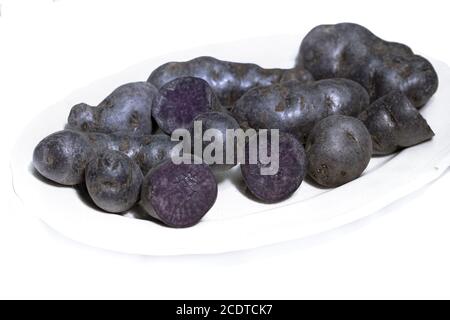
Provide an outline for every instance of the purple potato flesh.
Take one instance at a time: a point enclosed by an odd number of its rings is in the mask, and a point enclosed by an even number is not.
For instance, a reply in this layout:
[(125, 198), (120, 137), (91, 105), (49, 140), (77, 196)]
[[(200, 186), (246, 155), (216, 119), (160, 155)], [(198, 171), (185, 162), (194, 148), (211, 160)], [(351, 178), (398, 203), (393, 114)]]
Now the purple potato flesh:
[(432, 139), (434, 133), (427, 122), (404, 94), (399, 91), (395, 91), (375, 101), (369, 108), (359, 115), (359, 119), (363, 121), (370, 133), (372, 138), (374, 154), (379, 155), (385, 155), (393, 153), (400, 149), (416, 145), (425, 141)]
[(356, 118), (339, 115), (333, 115), (322, 120), (316, 124), (309, 137), (305, 148), (308, 160), (308, 172), (310, 177), (320, 185), (326, 187), (337, 187), (353, 180), (357, 178), (361, 175), (368, 165), (372, 155), (372, 141), (369, 132), (362, 122)]
[(167, 160), (154, 168), (145, 176), (142, 188), (141, 199), (141, 203), (146, 212), (151, 216), (159, 220), (167, 226), (178, 228), (183, 228), (192, 226), (198, 223), (214, 204), (217, 197), (217, 183), (212, 172), (208, 166), (204, 164), (174, 164), (171, 160)]
[(394, 90), (402, 91), (410, 100), (415, 107), (419, 108), (425, 105), (438, 88), (438, 76), (431, 63), (423, 57), (414, 54), (408, 46), (393, 42), (388, 42), (379, 38), (367, 29), (359, 25), (350, 23), (342, 23), (334, 25), (319, 25), (309, 32), (302, 42), (297, 59), (297, 65), (310, 71), (316, 80), (337, 77), (351, 79), (361, 84), (368, 92), (372, 102)]
[(231, 112), (243, 128), (264, 129), (276, 129), (293, 134), (304, 143), (315, 124), (320, 120), (334, 114), (340, 114), (352, 116), (356, 116), (369, 106), (369, 98), (365, 89), (356, 82), (346, 79), (328, 79), (309, 83), (303, 83), (296, 81), (290, 81), (280, 84), (264, 87), (255, 88), (249, 91), (240, 98)]
[(152, 85), (146, 82), (136, 82), (123, 85), (116, 89), (96, 107), (83, 103), (76, 105), (72, 108), (68, 118), (68, 128), (80, 131), (110, 133), (134, 134), (139, 135), (152, 133), (152, 121), (151, 114), (153, 105), (155, 100), (158, 95), (158, 90)]
[(206, 81), (199, 78), (191, 77), (180, 77), (164, 85), (160, 90), (160, 95), (156, 102), (152, 112), (154, 118), (159, 126), (165, 133), (170, 134), (175, 130), (181, 128), (188, 129), (195, 117), (205, 112), (214, 111), (221, 111), (222, 107), (215, 94)]
[[(265, 166), (259, 160), (257, 164), (248, 164), (249, 154), (249, 150), (247, 145), (246, 152), (246, 164), (241, 164), (241, 171), (249, 191), (258, 199), (266, 203), (274, 203), (282, 201), (290, 197), (300, 186), (306, 174), (307, 168), (306, 155), (302, 144), (291, 134), (280, 132), (279, 139), (279, 171), (274, 175), (261, 175), (261, 168)], [(270, 144), (271, 138), (268, 139), (269, 145), (268, 149), (270, 152)]]
[(204, 56), (183, 62), (170, 62), (162, 65), (152, 72), (148, 81), (158, 88), (162, 87), (167, 83), (177, 78), (188, 76), (200, 78), (209, 83), (219, 98), (223, 106), (232, 106), (245, 92), (254, 87), (270, 85), (284, 81), (294, 79), (304, 82), (313, 80), (311, 74), (302, 68), (284, 69), (265, 69), (255, 64), (249, 63), (242, 63), (223, 61), (212, 57)]
[(117, 151), (106, 151), (97, 155), (88, 165), (86, 169), (86, 187), (91, 198), (98, 207), (110, 213), (118, 213), (127, 211), (136, 204), (139, 199), (143, 176), (139, 166), (126, 155)]
[(43, 176), (48, 179), (63, 185), (75, 185), (84, 181), (85, 167), (94, 155), (94, 151), (85, 136), (81, 133), (69, 130), (64, 130), (52, 134), (43, 139), (35, 148), (33, 154), (33, 164), (37, 171)]

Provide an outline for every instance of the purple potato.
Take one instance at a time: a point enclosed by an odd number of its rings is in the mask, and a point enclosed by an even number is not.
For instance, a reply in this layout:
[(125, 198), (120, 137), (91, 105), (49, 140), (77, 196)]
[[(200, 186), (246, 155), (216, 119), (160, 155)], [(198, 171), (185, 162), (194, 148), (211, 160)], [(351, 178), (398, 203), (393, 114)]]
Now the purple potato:
[(48, 179), (63, 185), (76, 185), (84, 181), (85, 169), (87, 163), (91, 160), (95, 153), (86, 137), (81, 133), (69, 130), (64, 130), (52, 134), (43, 139), (35, 148), (33, 154), (33, 164), (37, 171), (43, 176)]
[[(226, 148), (227, 143), (233, 143), (236, 147), (236, 141), (231, 141), (227, 142), (227, 136), (226, 132), (228, 129), (233, 130), (239, 129), (240, 127), (236, 120), (229, 114), (224, 112), (209, 112), (198, 115), (194, 120), (194, 122), (197, 121), (201, 122), (202, 126), (202, 137), (207, 130), (213, 129), (217, 130), (217, 135), (218, 133), (222, 142), (219, 147), (223, 151), (220, 163), (214, 163), (205, 162), (210, 166), (213, 171), (225, 171), (230, 169), (237, 164), (236, 157), (237, 151), (235, 146), (234, 149), (234, 162), (231, 164), (226, 163), (226, 159), (227, 155)], [(211, 144), (211, 141), (204, 141), (202, 145), (202, 155), (206, 147)], [(191, 127), (191, 135), (194, 139), (194, 131)], [(215, 137), (211, 140), (215, 142)], [(213, 152), (213, 157), (215, 154)], [(193, 148), (193, 141), (192, 146)]]
[(166, 83), (180, 77), (190, 76), (200, 78), (208, 82), (219, 98), (223, 106), (232, 106), (245, 92), (254, 87), (270, 85), (284, 81), (295, 79), (304, 82), (313, 80), (311, 74), (302, 68), (284, 69), (265, 69), (255, 64), (222, 61), (212, 57), (205, 56), (182, 62), (170, 62), (162, 65), (152, 72), (152, 73), (147, 81), (159, 88), (163, 87)]
[(81, 131), (93, 132), (134, 134), (139, 135), (152, 133), (152, 121), (151, 114), (153, 105), (158, 93), (157, 89), (152, 85), (146, 82), (136, 82), (123, 85), (116, 89), (96, 107), (93, 107), (84, 103), (79, 104), (72, 107), (68, 119), (68, 128)]
[(171, 134), (174, 130), (182, 128), (188, 129), (195, 117), (202, 113), (212, 111), (221, 111), (222, 107), (215, 94), (207, 82), (199, 78), (191, 77), (180, 77), (166, 84), (160, 88), (160, 95), (155, 104), (152, 113), (159, 127), (166, 133)]
[(123, 153), (129, 157), (135, 160), (143, 145), (152, 135), (127, 135), (122, 133), (118, 134), (109, 134), (94, 132), (86, 132), (85, 135), (88, 139), (93, 149), (98, 153), (110, 150), (113, 151), (118, 151)]
[(119, 151), (125, 154), (136, 162), (144, 175), (153, 167), (165, 160), (171, 157), (172, 148), (179, 142), (171, 141), (170, 135), (162, 134), (146, 135), (140, 136), (116, 134), (88, 133), (87, 134), (89, 141), (95, 150), (98, 152), (109, 150)]
[(362, 26), (350, 23), (343, 23), (334, 25), (321, 25), (316, 27), (303, 39), (297, 59), (297, 65), (310, 71), (316, 80), (336, 77), (352, 79), (367, 89), (372, 102), (394, 90), (400, 90), (407, 96), (416, 108), (424, 106), (438, 88), (438, 76), (431, 63), (423, 57), (414, 54), (408, 46), (401, 44), (382, 40)]
[(126, 155), (117, 151), (106, 151), (98, 154), (87, 166), (86, 171), (86, 187), (91, 198), (98, 207), (110, 213), (118, 213), (127, 211), (136, 204), (139, 199), (143, 176), (139, 166)]
[(174, 147), (179, 143), (171, 140), (170, 136), (163, 134), (156, 134), (146, 137), (142, 143), (139, 151), (136, 155), (135, 158), (141, 169), (144, 175), (146, 175), (150, 169), (156, 166), (162, 162), (166, 160), (171, 158), (172, 151)]
[(434, 133), (427, 122), (404, 94), (399, 91), (394, 91), (389, 94), (375, 101), (369, 108), (359, 115), (359, 119), (363, 121), (370, 133), (372, 138), (374, 155), (384, 155), (394, 153), (400, 149), (416, 145), (425, 141), (432, 139)]
[(142, 188), (141, 199), (141, 203), (146, 212), (152, 217), (157, 219), (168, 226), (178, 228), (183, 228), (192, 226), (198, 223), (214, 204), (217, 197), (217, 183), (211, 170), (206, 164), (174, 164), (171, 160), (167, 160), (154, 168), (145, 176)]
[(293, 134), (304, 143), (315, 124), (322, 119), (334, 114), (356, 116), (369, 106), (369, 98), (365, 89), (356, 82), (346, 79), (328, 79), (309, 83), (301, 83), (296, 80), (270, 86), (251, 89), (239, 99), (231, 111), (242, 127), (258, 129), (276, 129)]
[(66, 129), (62, 131), (52, 134), (45, 138), (36, 146), (33, 156), (33, 163), (38, 172), (45, 177), (53, 181), (66, 185), (72, 185), (80, 183), (84, 181), (84, 170), (88, 162), (97, 154), (108, 151), (118, 151), (124, 154), (136, 162), (141, 168), (142, 172), (146, 173), (152, 167), (170, 157), (171, 150), (178, 142), (172, 142), (169, 136), (161, 134), (157, 135), (139, 135), (109, 134), (94, 132), (81, 132)]
[[(279, 137), (279, 167), (278, 172), (274, 175), (265, 175), (261, 174), (261, 168), (266, 166), (258, 160), (257, 164), (249, 164), (249, 144), (246, 148), (246, 163), (241, 165), (241, 171), (248, 189), (256, 198), (266, 203), (273, 203), (280, 202), (290, 197), (300, 186), (307, 172), (307, 166), (306, 154), (302, 144), (291, 134), (280, 132)], [(269, 144), (267, 150), (270, 151), (270, 146), (271, 140), (269, 136), (268, 140)]]
[(334, 115), (324, 119), (317, 123), (308, 138), (307, 143), (305, 148), (308, 160), (308, 172), (310, 177), (320, 185), (326, 187), (337, 187), (349, 182), (357, 178), (361, 175), (368, 165), (372, 154), (372, 142), (370, 134), (366, 127), (359, 119), (341, 115)]

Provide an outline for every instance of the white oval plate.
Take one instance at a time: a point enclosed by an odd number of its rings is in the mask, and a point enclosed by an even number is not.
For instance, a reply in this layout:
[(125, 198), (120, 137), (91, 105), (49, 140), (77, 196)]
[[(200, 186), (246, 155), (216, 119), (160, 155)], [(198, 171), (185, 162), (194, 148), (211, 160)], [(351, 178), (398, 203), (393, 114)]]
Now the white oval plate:
[(114, 215), (104, 213), (84, 202), (75, 189), (46, 183), (33, 174), (31, 159), (33, 148), (41, 139), (51, 133), (62, 129), (71, 106), (82, 101), (95, 105), (116, 87), (126, 82), (146, 80), (151, 71), (164, 62), (175, 60), (187, 60), (197, 56), (208, 55), (231, 61), (254, 62), (266, 67), (292, 67), (301, 37), (295, 36), (278, 36), (254, 39), (198, 48), (143, 62), (117, 74), (95, 82), (50, 107), (32, 121), (20, 138), (13, 152), (11, 165), (15, 190), (27, 210), (67, 237), (89, 245), (121, 252), (150, 255), (209, 254), (248, 249), (302, 238), (333, 229), (362, 218), (413, 192), (442, 175), (450, 163), (450, 68), (443, 63), (432, 60), (440, 78), (440, 89), (422, 112), (437, 135), (432, 141), (407, 149), (395, 155), (373, 159), (362, 177), (337, 189), (321, 189), (304, 182), (300, 188), (290, 199), (278, 204), (269, 205), (256, 202), (247, 197), (238, 167), (220, 179), (217, 203), (198, 225), (187, 229), (171, 229), (149, 221)]

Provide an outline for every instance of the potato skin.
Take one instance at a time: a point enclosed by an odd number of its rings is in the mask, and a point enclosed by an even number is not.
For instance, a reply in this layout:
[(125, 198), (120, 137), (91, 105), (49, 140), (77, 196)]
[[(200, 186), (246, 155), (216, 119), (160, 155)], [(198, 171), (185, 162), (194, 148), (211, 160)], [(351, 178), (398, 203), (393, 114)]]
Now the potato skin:
[(91, 198), (98, 207), (110, 213), (118, 213), (127, 211), (136, 204), (139, 198), (143, 176), (139, 166), (126, 155), (117, 151), (106, 151), (100, 153), (92, 160), (88, 164), (86, 170), (86, 187)]
[(372, 155), (372, 141), (369, 132), (362, 122), (356, 118), (339, 115), (333, 115), (322, 120), (316, 124), (309, 137), (305, 148), (308, 160), (308, 175), (315, 181), (322, 186), (327, 187), (337, 187), (358, 178), (366, 168)]
[(242, 127), (258, 129), (278, 129), (293, 134), (304, 143), (314, 125), (320, 120), (334, 114), (340, 114), (352, 116), (356, 116), (369, 106), (369, 98), (365, 89), (356, 82), (346, 79), (327, 79), (314, 82), (304, 83), (292, 81), (265, 87), (258, 87), (250, 90), (241, 97), (231, 111)]
[(167, 159), (170, 158), (172, 149), (178, 142), (172, 141), (170, 136), (163, 134), (145, 135), (141, 136), (117, 134), (89, 133), (85, 133), (93, 149), (98, 153), (110, 150), (114, 151), (118, 151), (126, 155), (137, 163), (144, 175), (153, 167)]
[(96, 132), (81, 132), (67, 129), (52, 134), (41, 140), (34, 150), (33, 155), (33, 165), (39, 173), (48, 179), (63, 185), (75, 185), (85, 181), (85, 175), (84, 170), (91, 159), (97, 155), (109, 151), (115, 151), (120, 152), (127, 156), (137, 163), (141, 169), (145, 173), (155, 166), (159, 163), (170, 157), (171, 149), (178, 143), (171, 141), (171, 137), (163, 134), (137, 136), (139, 135), (108, 134)]
[(259, 86), (266, 86), (285, 81), (295, 79), (301, 81), (312, 81), (313, 79), (310, 73), (302, 68), (284, 69), (265, 69), (255, 64), (224, 61), (208, 56), (203, 56), (184, 62), (170, 62), (162, 65), (152, 72), (147, 81), (159, 88), (176, 78), (187, 76), (198, 77), (208, 82), (219, 98), (223, 106), (232, 106), (245, 92), (254, 87)]
[(311, 30), (302, 41), (297, 59), (297, 66), (308, 69), (317, 81), (319, 79), (340, 77), (351, 79), (361, 84), (368, 92), (372, 102), (394, 90), (400, 90), (408, 97), (416, 108), (420, 108), (425, 105), (438, 88), (438, 76), (430, 62), (419, 55), (415, 55), (411, 49), (405, 45), (397, 43), (384, 41), (376, 36), (367, 29), (359, 25), (350, 23), (343, 23), (334, 25), (320, 25)]
[(68, 128), (80, 131), (91, 132), (135, 134), (139, 135), (152, 133), (152, 122), (151, 113), (154, 102), (158, 95), (157, 88), (146, 82), (135, 82), (123, 85), (117, 88), (96, 107), (83, 103), (74, 106), (71, 110), (68, 119)]
[(423, 142), (432, 139), (434, 133), (427, 122), (404, 94), (399, 91), (394, 91), (389, 94), (377, 100), (366, 110), (359, 115), (359, 119), (366, 125), (372, 137), (374, 154), (379, 155), (385, 155), (393, 153), (400, 149), (412, 146)]
[(114, 151), (118, 151), (123, 153), (132, 159), (136, 158), (140, 150), (143, 143), (151, 135), (140, 136), (121, 134), (109, 134), (94, 132), (86, 132), (84, 133), (95, 152), (98, 153), (104, 152), (109, 150)]
[(145, 176), (150, 170), (166, 160), (171, 158), (171, 154), (172, 150), (178, 143), (177, 141), (172, 141), (170, 136), (163, 134), (155, 134), (150, 136), (146, 136), (141, 141), (139, 150), (134, 157), (134, 158), (139, 165), (144, 175)]
[(89, 142), (83, 134), (69, 130), (64, 130), (52, 134), (41, 140), (34, 150), (33, 155), (33, 165), (40, 174), (46, 178), (62, 185), (76, 185), (84, 181), (85, 166), (91, 160), (95, 153)]
[[(226, 131), (229, 129), (235, 130), (240, 128), (238, 122), (228, 113), (224, 112), (220, 112), (212, 111), (214, 112), (209, 112), (198, 115), (194, 120), (194, 122), (197, 121), (201, 122), (202, 126), (202, 136), (207, 130), (211, 129), (215, 129), (219, 131), (223, 141), (222, 146), (223, 153), (222, 164), (216, 163), (207, 163), (213, 171), (216, 172), (226, 171), (234, 167), (237, 163), (236, 155), (237, 151), (236, 145), (234, 149), (235, 160), (236, 160), (234, 164), (226, 164), (226, 150), (227, 138)], [(203, 142), (203, 146), (202, 151), (211, 143), (208, 141)], [(194, 137), (194, 128), (192, 126), (190, 129), (192, 139)], [(192, 140), (192, 147), (194, 142)]]

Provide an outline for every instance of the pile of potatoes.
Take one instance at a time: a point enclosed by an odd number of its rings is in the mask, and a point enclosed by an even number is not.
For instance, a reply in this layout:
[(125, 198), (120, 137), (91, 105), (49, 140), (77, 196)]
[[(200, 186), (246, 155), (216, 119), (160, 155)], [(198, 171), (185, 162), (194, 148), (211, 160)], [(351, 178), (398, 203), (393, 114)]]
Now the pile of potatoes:
[(384, 41), (360, 25), (349, 23), (321, 25), (311, 30), (302, 41), (294, 68), (288, 69), (265, 69), (255, 64), (223, 61), (207, 56), (183, 62), (168, 62), (153, 71), (147, 81), (129, 83), (119, 87), (96, 106), (81, 103), (72, 107), (65, 129), (43, 139), (34, 149), (33, 164), (39, 174), (56, 183), (73, 186), (84, 184), (93, 202), (105, 212), (124, 213), (139, 203), (151, 219), (155, 219), (170, 227), (188, 227), (197, 224), (214, 204), (217, 196), (216, 172), (226, 171), (238, 164), (201, 163), (197, 164), (174, 164), (171, 159), (176, 142), (169, 136), (178, 128), (192, 130), (194, 121), (202, 121), (205, 130), (213, 128), (222, 132), (224, 146), (226, 141), (225, 129), (279, 129), (279, 169), (275, 175), (262, 175), (260, 170), (265, 164), (240, 163), (241, 173), (250, 194), (257, 200), (268, 203), (282, 202), (296, 192), (306, 176), (322, 187), (335, 188), (358, 178), (366, 168), (373, 155), (387, 155), (431, 139), (435, 135), (419, 111), (438, 89), (438, 77), (431, 63), (403, 44)]

